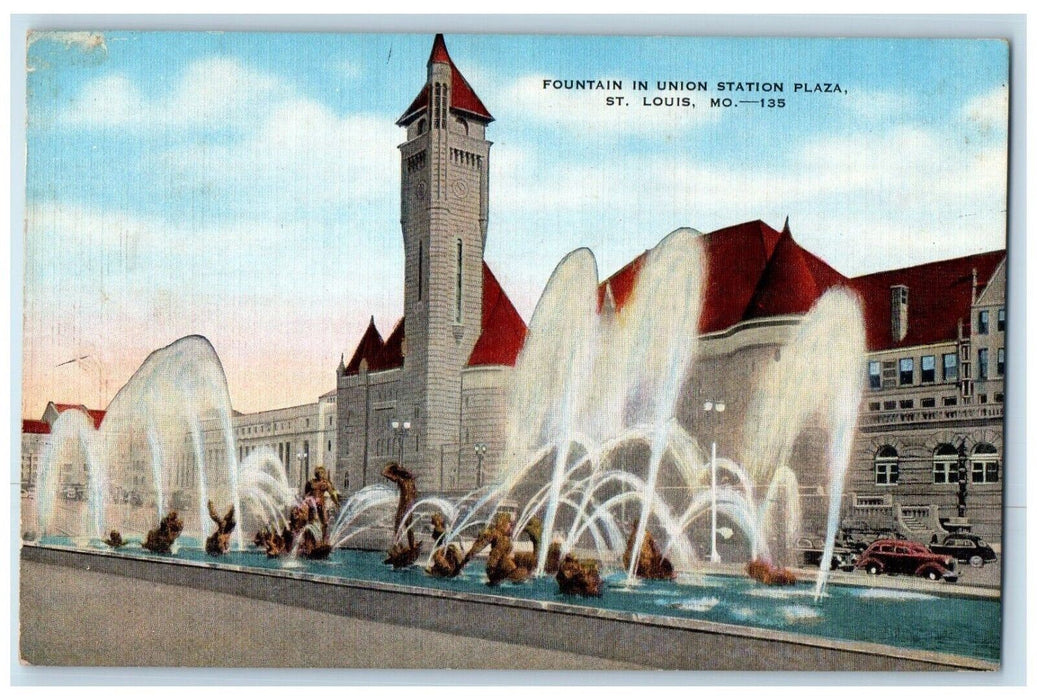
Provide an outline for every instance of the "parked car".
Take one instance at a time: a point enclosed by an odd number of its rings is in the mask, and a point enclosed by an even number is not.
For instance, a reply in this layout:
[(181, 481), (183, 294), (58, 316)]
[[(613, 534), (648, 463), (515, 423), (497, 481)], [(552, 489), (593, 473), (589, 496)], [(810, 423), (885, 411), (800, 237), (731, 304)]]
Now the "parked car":
[[(824, 538), (818, 537), (802, 537), (797, 540), (796, 548), (802, 557), (803, 565), (820, 567), (824, 546)], [(832, 553), (829, 569), (834, 570), (852, 571), (859, 552), (847, 546), (837, 539)]]
[(978, 536), (971, 534), (950, 534), (945, 536), (942, 542), (929, 544), (929, 549), (934, 553), (953, 556), (959, 561), (967, 562), (974, 567), (982, 567), (987, 562), (996, 561), (997, 557), (991, 546)]
[(957, 562), (953, 556), (932, 553), (926, 546), (916, 542), (896, 539), (880, 539), (872, 543), (860, 556), (855, 567), (874, 575), (885, 573), (890, 574), (908, 574), (927, 578), (934, 581), (942, 579), (952, 583), (958, 579)]

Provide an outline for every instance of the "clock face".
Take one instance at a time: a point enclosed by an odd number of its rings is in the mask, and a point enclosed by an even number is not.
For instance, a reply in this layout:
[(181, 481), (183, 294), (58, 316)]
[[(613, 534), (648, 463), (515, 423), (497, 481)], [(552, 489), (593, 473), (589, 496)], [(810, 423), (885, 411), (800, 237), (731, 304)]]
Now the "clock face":
[(468, 193), (468, 185), (462, 180), (456, 180), (452, 186), (452, 192), (455, 198), (460, 199), (464, 199)]
[(414, 185), (414, 190), (415, 196), (419, 199), (424, 199), (427, 192), (427, 186), (424, 180), (420, 180)]

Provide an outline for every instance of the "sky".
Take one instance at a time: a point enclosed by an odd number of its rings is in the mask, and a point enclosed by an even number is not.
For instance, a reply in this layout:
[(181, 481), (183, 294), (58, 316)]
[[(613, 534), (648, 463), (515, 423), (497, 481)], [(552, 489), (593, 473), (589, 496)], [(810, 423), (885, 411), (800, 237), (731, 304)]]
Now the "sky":
[[(22, 416), (38, 419), (48, 400), (104, 407), (150, 352), (190, 333), (208, 336), (224, 364), (234, 408), (252, 411), (311, 402), (332, 387), (340, 354), (351, 354), (371, 316), (386, 336), (401, 314), (403, 291), (398, 149), (404, 132), (393, 124), (424, 85), (431, 35), (124, 32), (32, 35), (27, 56), (27, 143)], [(975, 40), (779, 39), (446, 35), (449, 54), (497, 121), (490, 124), (490, 215), (485, 258), (527, 322), (554, 265), (574, 247), (590, 247), (603, 278), (682, 225), (706, 231), (760, 218), (779, 230), (787, 215), (794, 239), (848, 276), (1005, 247), (1008, 49), (1004, 42)], [(622, 91), (544, 89), (544, 80), (622, 80)], [(784, 92), (719, 92), (717, 82), (782, 82)], [(658, 91), (656, 81), (706, 81), (707, 91)], [(645, 107), (641, 100), (684, 97), (696, 107)], [(837, 85), (840, 92), (794, 92), (794, 83)], [(709, 108), (710, 97), (757, 102)], [(784, 108), (759, 106), (759, 99), (784, 98)], [(628, 104), (606, 106), (608, 96), (622, 96)], [(634, 80), (648, 81), (649, 90), (633, 90)]]

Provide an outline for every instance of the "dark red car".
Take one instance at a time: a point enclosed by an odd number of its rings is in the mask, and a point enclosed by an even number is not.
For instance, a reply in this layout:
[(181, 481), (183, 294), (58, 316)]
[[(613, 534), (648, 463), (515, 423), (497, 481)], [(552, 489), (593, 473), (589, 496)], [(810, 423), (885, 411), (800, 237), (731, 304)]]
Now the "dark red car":
[(952, 583), (958, 579), (957, 562), (953, 556), (935, 554), (922, 544), (905, 540), (893, 539), (880, 539), (872, 543), (860, 556), (854, 568), (866, 570), (869, 574), (907, 574), (923, 577), (934, 581), (942, 579)]

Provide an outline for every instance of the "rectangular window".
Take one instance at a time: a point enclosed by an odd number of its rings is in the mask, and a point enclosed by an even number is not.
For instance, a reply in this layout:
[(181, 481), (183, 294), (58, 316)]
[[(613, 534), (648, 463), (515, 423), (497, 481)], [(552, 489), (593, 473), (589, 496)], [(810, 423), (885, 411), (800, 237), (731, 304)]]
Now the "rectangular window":
[(881, 407), (881, 406), (880, 402), (870, 402), (869, 405), (869, 411), (879, 411)]
[(1004, 394), (1002, 393), (996, 393), (994, 396), (994, 401), (998, 403), (1003, 403), (1004, 401)]
[(902, 385), (908, 385), (913, 384), (914, 378), (914, 362), (913, 358), (902, 358), (899, 362), (899, 383)]
[(459, 324), (462, 320), (462, 298), (463, 268), (463, 242), (458, 239), (457, 244), (456, 275), (456, 279), (455, 292), (456, 296), (455, 315), (455, 322)]
[(881, 365), (879, 361), (870, 361), (868, 370), (869, 378), (869, 387), (872, 389), (880, 389), (882, 385), (881, 378)]
[(973, 483), (994, 483), (998, 482), (998, 465), (996, 461), (989, 461), (987, 462), (973, 462), (972, 467), (972, 479)]
[(1003, 376), (1005, 372), (1005, 352), (1004, 348), (999, 348), (997, 352), (997, 376)]
[(417, 294), (418, 301), (421, 301), (423, 292), (423, 256), (424, 258), (423, 249), (423, 241), (419, 241), (419, 248), (417, 261), (418, 271)]
[(958, 377), (958, 359), (956, 353), (943, 354), (943, 381), (956, 381)]
[(902, 409), (910, 409), (914, 408), (914, 400), (901, 400), (899, 403), (899, 407)]
[(978, 352), (978, 377), (980, 380), (984, 380), (988, 378), (988, 360), (989, 350), (986, 348), (981, 348)]
[(875, 485), (894, 485), (898, 483), (899, 479), (899, 473), (898, 464), (895, 460), (890, 462), (882, 462), (876, 463), (875, 480)]
[(979, 312), (977, 322), (977, 333), (981, 335), (989, 334), (989, 310), (984, 310)]
[(943, 406), (957, 406), (957, 397), (943, 397)]
[(921, 357), (921, 381), (924, 383), (931, 383), (935, 381), (935, 355), (927, 355)]
[(954, 483), (957, 470), (955, 463), (951, 461), (935, 461), (933, 468), (933, 484), (945, 484)]
[(935, 398), (922, 398), (921, 401), (921, 406), (924, 408), (932, 408), (936, 406)]
[(896, 406), (896, 401), (885, 401), (883, 404), (883, 410), (895, 410)]
[(997, 330), (1002, 333), (1005, 330), (1006, 320), (1005, 308), (999, 308), (997, 314)]

